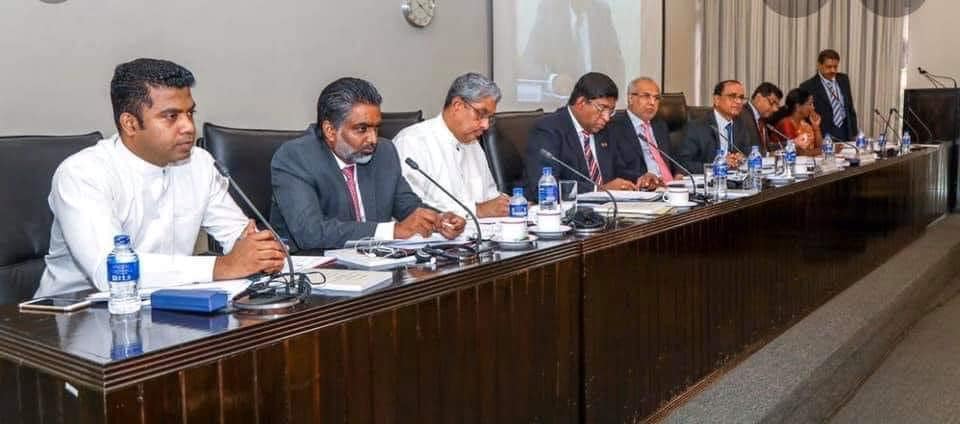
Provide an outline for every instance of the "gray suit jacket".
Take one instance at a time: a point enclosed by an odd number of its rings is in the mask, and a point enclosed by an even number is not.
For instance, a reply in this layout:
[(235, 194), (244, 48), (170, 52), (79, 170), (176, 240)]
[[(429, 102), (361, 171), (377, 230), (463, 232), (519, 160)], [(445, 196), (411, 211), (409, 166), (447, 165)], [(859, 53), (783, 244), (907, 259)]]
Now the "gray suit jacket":
[(404, 219), (423, 203), (411, 189), (401, 174), (401, 164), (394, 146), (389, 140), (381, 139), (370, 162), (364, 165), (357, 165), (357, 177), (367, 222), (356, 222), (345, 180), (329, 147), (318, 138), (315, 125), (311, 125), (303, 137), (284, 143), (274, 154), (271, 164), (271, 176), (274, 195), (271, 203), (270, 220), (279, 234), (287, 238), (299, 249), (326, 249), (343, 247), (346, 241), (374, 236), (378, 223)]

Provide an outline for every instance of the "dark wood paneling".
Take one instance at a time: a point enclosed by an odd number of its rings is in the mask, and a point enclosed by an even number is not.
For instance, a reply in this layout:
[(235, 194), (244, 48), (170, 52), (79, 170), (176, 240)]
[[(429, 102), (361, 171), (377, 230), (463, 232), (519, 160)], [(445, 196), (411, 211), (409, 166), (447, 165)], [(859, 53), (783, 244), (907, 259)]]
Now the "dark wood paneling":
[(226, 424), (250, 420), (259, 421), (259, 416), (257, 408), (258, 402), (256, 398), (257, 393), (256, 389), (257, 385), (254, 355), (252, 351), (227, 357), (219, 361), (219, 380), (218, 395), (221, 408), (222, 423)]
[(818, 184), (811, 181), (806, 188), (788, 196), (748, 198), (736, 209), (678, 226), (665, 225), (662, 231), (650, 232), (641, 227), (622, 229), (619, 244), (600, 239), (585, 241), (583, 311), (585, 418), (586, 423), (633, 422), (646, 418), (711, 373), (740, 358), (778, 334), (878, 266), (922, 233), (926, 225), (945, 210), (942, 200), (933, 195), (939, 184), (937, 173), (928, 171), (939, 166), (936, 154), (908, 159), (904, 157), (873, 171)]

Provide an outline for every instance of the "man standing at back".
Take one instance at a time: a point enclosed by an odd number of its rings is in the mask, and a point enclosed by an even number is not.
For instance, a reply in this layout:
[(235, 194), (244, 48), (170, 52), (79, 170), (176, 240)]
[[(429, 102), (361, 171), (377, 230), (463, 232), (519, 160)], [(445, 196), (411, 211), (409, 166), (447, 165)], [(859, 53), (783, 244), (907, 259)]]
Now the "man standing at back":
[[(602, 131), (615, 114), (618, 91), (615, 83), (605, 74), (590, 72), (579, 79), (570, 95), (567, 105), (538, 119), (530, 131), (526, 151), (526, 195), (528, 199), (536, 199), (538, 183), (543, 167), (552, 167), (557, 180), (574, 180), (578, 182), (578, 192), (584, 192), (604, 188), (611, 190), (636, 190), (635, 182), (623, 178), (625, 166), (608, 134)], [(540, 149), (545, 150), (591, 179), (585, 182), (573, 173), (542, 156)]]
[(851, 91), (850, 79), (846, 74), (838, 72), (840, 57), (838, 53), (830, 48), (819, 53), (818, 57), (817, 74), (801, 84), (800, 88), (814, 94), (814, 108), (821, 117), (820, 128), (824, 137), (828, 135), (837, 140), (854, 140), (858, 132), (857, 116)]
[[(477, 139), (489, 128), (501, 96), (500, 90), (493, 81), (477, 73), (467, 73), (455, 79), (448, 91), (442, 112), (438, 116), (403, 129), (393, 140), (401, 160), (411, 158), (417, 162), (418, 166), (480, 217), (493, 217), (506, 216), (510, 198), (498, 191), (484, 152)], [(450, 210), (466, 218), (467, 212), (432, 183), (408, 166), (403, 166), (403, 174), (413, 189), (426, 203), (444, 210)]]
[[(283, 267), (285, 251), (269, 232), (257, 231), (228, 194), (228, 182), (216, 172), (212, 158), (205, 150), (194, 148), (196, 129), (193, 120), (195, 105), (191, 92), (195, 79), (190, 71), (168, 60), (139, 59), (117, 66), (109, 88), (118, 134), (67, 158), (58, 168), (53, 178), (49, 202), (54, 216), (49, 252), (37, 297), (91, 288), (108, 291), (106, 259), (113, 247), (113, 236), (127, 234), (140, 259), (140, 281), (143, 288), (151, 288), (201, 281), (241, 278), (259, 272), (276, 273)], [(224, 256), (191, 256), (201, 228), (214, 237), (228, 253)]]

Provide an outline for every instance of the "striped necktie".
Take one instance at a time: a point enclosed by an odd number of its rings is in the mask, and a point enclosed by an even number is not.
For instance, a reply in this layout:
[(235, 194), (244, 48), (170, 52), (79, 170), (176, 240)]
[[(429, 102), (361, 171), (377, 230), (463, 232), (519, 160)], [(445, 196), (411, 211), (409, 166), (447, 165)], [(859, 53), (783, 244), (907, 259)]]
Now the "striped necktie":
[(588, 169), (588, 174), (593, 182), (600, 187), (603, 183), (602, 177), (590, 143), (590, 133), (585, 130), (582, 133), (582, 137), (583, 149)]
[(842, 126), (846, 117), (844, 107), (837, 90), (836, 81), (828, 81), (829, 91), (833, 116), (833, 124), (838, 127)]

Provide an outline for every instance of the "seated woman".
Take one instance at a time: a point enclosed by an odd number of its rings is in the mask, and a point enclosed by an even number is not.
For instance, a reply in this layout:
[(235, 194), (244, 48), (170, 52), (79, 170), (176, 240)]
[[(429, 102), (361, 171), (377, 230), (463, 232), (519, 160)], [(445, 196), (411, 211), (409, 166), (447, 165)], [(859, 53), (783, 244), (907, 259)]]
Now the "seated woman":
[(820, 128), (821, 117), (815, 111), (813, 94), (803, 89), (792, 89), (786, 97), (784, 107), (771, 117), (770, 121), (775, 123), (776, 128), (794, 141), (796, 145), (798, 155), (809, 156), (817, 156), (821, 154), (821, 148), (823, 140)]

